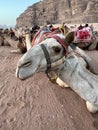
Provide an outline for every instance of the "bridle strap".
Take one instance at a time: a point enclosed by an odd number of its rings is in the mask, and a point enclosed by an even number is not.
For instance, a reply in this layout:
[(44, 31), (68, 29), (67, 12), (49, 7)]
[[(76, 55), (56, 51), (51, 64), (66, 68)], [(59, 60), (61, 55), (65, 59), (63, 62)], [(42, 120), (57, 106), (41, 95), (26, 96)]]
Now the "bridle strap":
[(48, 71), (51, 67), (51, 62), (49, 54), (44, 44), (40, 44), (41, 47), (44, 53), (47, 63), (47, 67), (46, 74)]
[(68, 54), (68, 50), (65, 43), (64, 42), (59, 36), (56, 35), (52, 35), (47, 38), (53, 38), (57, 40), (63, 47), (65, 51), (65, 55), (66, 55)]
[[(40, 44), (41, 47), (44, 53), (47, 63), (47, 68), (46, 73), (48, 73), (50, 68), (51, 68), (51, 60), (48, 52), (44, 44)], [(65, 56), (67, 56), (68, 52), (68, 50), (65, 43), (64, 42), (59, 36), (55, 35), (52, 35), (47, 38), (53, 38), (57, 40), (63, 47), (65, 52)]]

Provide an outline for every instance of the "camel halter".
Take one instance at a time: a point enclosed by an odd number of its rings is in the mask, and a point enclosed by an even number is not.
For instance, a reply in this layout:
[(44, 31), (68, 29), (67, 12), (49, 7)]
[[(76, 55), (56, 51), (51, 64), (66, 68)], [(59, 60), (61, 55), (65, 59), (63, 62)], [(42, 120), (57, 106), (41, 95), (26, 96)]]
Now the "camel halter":
[[(47, 76), (51, 82), (56, 83), (53, 79), (52, 80), (49, 74), (49, 70), (54, 67), (59, 65), (65, 61), (65, 56), (63, 57), (59, 60), (55, 62), (51, 63), (50, 57), (48, 52), (44, 44), (41, 44), (41, 47), (44, 53), (47, 63), (47, 68), (45, 72)], [(57, 77), (56, 75), (55, 79), (55, 81)]]
[(61, 60), (57, 61), (58, 62), (51, 63), (51, 60), (48, 52), (44, 44), (40, 44), (41, 47), (44, 53), (47, 63), (46, 75), (47, 73), (48, 75), (48, 73), (52, 66), (53, 67), (57, 65), (58, 65), (65, 60), (65, 56), (66, 56), (67, 56), (68, 52), (67, 48), (64, 42), (59, 36), (53, 35), (51, 36), (49, 36), (49, 38), (53, 38), (57, 40), (63, 47), (65, 52), (65, 55)]
[(47, 67), (46, 74), (49, 70), (50, 68), (51, 70), (51, 62), (49, 54), (44, 44), (41, 44), (41, 47), (44, 53), (47, 63)]

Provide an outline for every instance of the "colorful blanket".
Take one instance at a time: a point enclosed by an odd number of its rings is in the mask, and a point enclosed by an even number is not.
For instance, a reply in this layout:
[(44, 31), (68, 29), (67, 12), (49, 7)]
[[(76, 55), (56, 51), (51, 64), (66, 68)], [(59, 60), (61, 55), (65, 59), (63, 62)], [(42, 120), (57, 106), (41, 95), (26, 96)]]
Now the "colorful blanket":
[(54, 34), (60, 33), (59, 28), (55, 28), (55, 29), (51, 31), (48, 27), (42, 27), (35, 35), (32, 41), (32, 46), (39, 44), (41, 42), (47, 38)]
[(93, 40), (93, 36), (91, 30), (89, 29), (90, 30), (86, 29), (81, 29), (83, 30), (76, 30), (75, 33), (75, 37), (74, 41), (75, 43), (84, 42), (84, 43), (88, 42), (88, 43), (92, 41)]

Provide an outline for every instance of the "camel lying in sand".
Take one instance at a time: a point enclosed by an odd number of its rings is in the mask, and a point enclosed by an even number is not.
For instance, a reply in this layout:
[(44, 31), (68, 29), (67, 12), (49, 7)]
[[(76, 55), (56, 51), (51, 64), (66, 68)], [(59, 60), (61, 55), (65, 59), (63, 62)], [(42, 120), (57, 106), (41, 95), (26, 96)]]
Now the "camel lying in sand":
[[(55, 71), (64, 82), (68, 84), (67, 88), (69, 86), (82, 98), (86, 101), (86, 105), (88, 110), (93, 113), (97, 111), (98, 111), (98, 87), (97, 89), (98, 83), (98, 76), (91, 72), (85, 67), (84, 62), (87, 66), (87, 63), (90, 65), (90, 68), (92, 68), (90, 61), (89, 57), (81, 50), (77, 48), (78, 54), (81, 54), (83, 58), (87, 61), (86, 64), (83, 59), (81, 60), (77, 57), (73, 51), (73, 49), (71, 49), (69, 45), (71, 44), (74, 38), (74, 34), (73, 32), (69, 32), (65, 37), (61, 34), (56, 35), (65, 42), (66, 47), (65, 50), (55, 38), (50, 38), (45, 40), (40, 44), (35, 46), (27, 51), (27, 53), (23, 55), (21, 59), (19, 60), (16, 71), (16, 76), (21, 79), (25, 79), (33, 75), (38, 72), (45, 72), (49, 66), (49, 62), (50, 64), (49, 72), (50, 71)], [(47, 49), (48, 55), (50, 59), (47, 59), (47, 56), (46, 56), (42, 46)], [(61, 61), (62, 57), (64, 57), (65, 54), (65, 58), (62, 62), (59, 62), (59, 60)]]
[[(13, 42), (17, 40), (17, 37), (15, 36), (15, 34), (12, 35), (12, 33), (11, 30), (8, 29), (0, 29), (0, 46), (12, 46), (12, 48), (14, 43)], [(11, 39), (11, 40), (14, 41), (10, 43), (10, 40), (9, 39)], [(13, 32), (14, 33), (14, 32)], [(12, 43), (13, 43), (13, 44)]]
[(10, 44), (9, 43), (3, 35), (0, 35), (0, 46), (10, 46)]
[[(31, 33), (30, 30), (23, 30), (24, 32), (22, 33), (21, 31), (21, 36), (19, 38), (19, 42), (17, 47), (19, 48), (11, 51), (11, 52), (20, 53), (18, 52), (24, 53), (28, 50), (35, 45), (39, 44), (41, 41), (46, 39), (47, 37), (48, 39), (48, 36), (54, 33), (54, 34), (57, 33), (63, 33), (61, 34), (65, 35), (71, 30), (65, 25), (62, 29), (62, 27), (55, 28), (54, 32), (53, 30), (52, 32), (48, 26), (43, 26), (36, 34), (35, 32)], [(97, 50), (98, 46), (97, 43), (98, 39), (97, 41), (97, 37), (94, 33), (93, 36), (93, 40), (89, 41), (88, 40), (87, 38), (86, 41), (88, 43), (86, 43), (82, 41), (77, 43), (77, 44), (75, 43), (73, 44), (79, 46), (80, 48), (85, 49), (87, 50), (89, 47), (89, 50), (94, 50), (95, 47)], [(30, 35), (30, 40), (32, 41), (32, 45), (31, 43), (29, 44), (25, 44), (28, 42), (25, 40), (29, 39), (27, 38), (27, 34), (26, 33), (30, 33), (31, 37)], [(74, 32), (75, 34), (77, 33), (75, 32)], [(24, 35), (26, 34), (26, 36)]]
[[(10, 51), (13, 53), (25, 53), (27, 50), (25, 44), (24, 37), (21, 37), (21, 39), (18, 38), (14, 32), (10, 32), (12, 31), (8, 29), (2, 30), (4, 29), (0, 30), (0, 46), (10, 46), (14, 49)], [(15, 34), (12, 34), (13, 33)]]

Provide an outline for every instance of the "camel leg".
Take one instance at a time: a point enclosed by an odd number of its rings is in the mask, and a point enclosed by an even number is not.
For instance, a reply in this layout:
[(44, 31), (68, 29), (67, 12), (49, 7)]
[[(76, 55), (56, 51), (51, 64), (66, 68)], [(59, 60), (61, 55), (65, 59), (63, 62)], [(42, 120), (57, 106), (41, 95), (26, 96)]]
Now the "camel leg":
[(98, 110), (98, 105), (96, 105), (96, 106), (88, 101), (86, 101), (86, 104), (88, 111), (92, 113), (96, 113)]
[(21, 53), (20, 50), (21, 49), (14, 49), (16, 50), (12, 50), (9, 52), (14, 53)]
[(26, 42), (27, 52), (31, 47), (32, 49), (31, 37), (31, 35), (30, 34), (26, 34), (25, 39), (26, 37)]
[(57, 76), (56, 82), (59, 86), (64, 87), (70, 87), (58, 77)]

